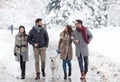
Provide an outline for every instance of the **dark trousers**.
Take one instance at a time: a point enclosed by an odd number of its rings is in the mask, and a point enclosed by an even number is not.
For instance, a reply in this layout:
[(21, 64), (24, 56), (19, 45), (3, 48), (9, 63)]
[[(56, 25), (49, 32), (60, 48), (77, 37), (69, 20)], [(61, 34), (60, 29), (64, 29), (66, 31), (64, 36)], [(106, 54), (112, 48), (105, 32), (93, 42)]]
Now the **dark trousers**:
[(70, 73), (72, 68), (71, 67), (71, 60), (63, 60), (63, 65), (64, 75), (68, 74), (67, 73), (66, 66), (66, 64), (68, 64), (69, 70)]
[(13, 30), (11, 30), (11, 34), (13, 34)]
[(80, 69), (81, 72), (86, 71), (84, 72), (88, 72), (88, 56), (82, 57), (81, 54), (79, 58), (78, 56), (78, 61)]
[(23, 58), (20, 54), (20, 64), (21, 72), (21, 76), (25, 76), (25, 70), (26, 62), (23, 61)]

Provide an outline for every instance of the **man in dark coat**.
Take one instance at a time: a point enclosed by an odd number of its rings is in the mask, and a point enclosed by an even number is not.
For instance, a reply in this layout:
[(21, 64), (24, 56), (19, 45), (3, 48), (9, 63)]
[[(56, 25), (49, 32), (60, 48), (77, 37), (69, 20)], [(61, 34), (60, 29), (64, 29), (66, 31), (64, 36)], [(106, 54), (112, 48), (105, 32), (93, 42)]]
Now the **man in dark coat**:
[(36, 75), (35, 79), (38, 80), (36, 79), (40, 79), (40, 75), (39, 64), (39, 58), (41, 58), (41, 66), (42, 76), (45, 77), (45, 67), (46, 53), (46, 48), (48, 47), (49, 39), (47, 31), (46, 31), (42, 25), (42, 19), (38, 18), (38, 20), (37, 18), (35, 22), (36, 24), (31, 30), (29, 33), (28, 39), (29, 43), (33, 45), (34, 57), (35, 61)]

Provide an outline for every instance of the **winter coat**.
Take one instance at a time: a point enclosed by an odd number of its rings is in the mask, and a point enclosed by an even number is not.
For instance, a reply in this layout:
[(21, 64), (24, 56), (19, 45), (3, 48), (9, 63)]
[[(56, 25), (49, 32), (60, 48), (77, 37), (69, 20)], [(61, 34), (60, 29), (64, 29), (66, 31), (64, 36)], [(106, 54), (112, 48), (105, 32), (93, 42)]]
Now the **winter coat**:
[[(88, 47), (88, 43), (86, 43), (83, 37), (81, 32), (76, 29), (73, 31), (73, 42), (75, 43), (75, 40), (80, 40), (80, 43), (79, 44), (75, 44), (76, 47), (76, 56), (79, 57), (81, 53), (82, 57), (88, 56), (89, 54)], [(87, 28), (85, 31), (88, 38), (89, 42), (92, 40), (93, 36), (89, 30)]]
[[(36, 29), (36, 27), (35, 25), (29, 33), (28, 39), (29, 43), (33, 45), (34, 48), (34, 44), (37, 43), (38, 43), (38, 48), (48, 47), (49, 39), (47, 31), (42, 27), (38, 27), (41, 29)], [(39, 31), (38, 32), (38, 30), (39, 30)]]
[(15, 38), (15, 42), (14, 53), (16, 53), (16, 61), (20, 62), (20, 54), (23, 58), (23, 61), (28, 61), (28, 45), (27, 36), (28, 38), (27, 34), (24, 35), (19, 32), (16, 36)]
[(63, 36), (63, 31), (60, 35), (60, 40), (59, 41), (58, 48), (60, 51), (60, 58), (64, 60), (69, 59), (67, 60), (71, 60), (73, 55), (72, 50), (72, 40), (70, 36), (69, 37), (68, 33), (65, 33), (65, 36)]

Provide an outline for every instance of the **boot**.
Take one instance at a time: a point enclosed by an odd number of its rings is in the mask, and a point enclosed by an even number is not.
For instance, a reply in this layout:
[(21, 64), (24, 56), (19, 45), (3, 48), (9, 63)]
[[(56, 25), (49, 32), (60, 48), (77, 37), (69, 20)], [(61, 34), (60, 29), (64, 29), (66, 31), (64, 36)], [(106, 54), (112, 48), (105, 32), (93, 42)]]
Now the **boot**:
[(21, 69), (21, 79), (25, 79), (25, 62), (22, 62)]
[(35, 80), (41, 79), (40, 78), (40, 72), (37, 72), (36, 75)]
[(25, 79), (25, 75), (23, 75), (22, 74), (21, 79)]
[(67, 73), (65, 71), (64, 76), (64, 80), (68, 79), (67, 78)]
[(84, 71), (84, 75), (83, 78), (85, 79), (87, 72), (88, 71)]
[(80, 79), (85, 79), (85, 72), (83, 71), (82, 70)]
[(65, 81), (67, 79), (67, 75), (65, 75), (64, 78)]
[(71, 70), (69, 70), (68, 75), (70, 78), (71, 74)]
[(44, 69), (42, 69), (42, 76), (45, 77), (46, 75)]

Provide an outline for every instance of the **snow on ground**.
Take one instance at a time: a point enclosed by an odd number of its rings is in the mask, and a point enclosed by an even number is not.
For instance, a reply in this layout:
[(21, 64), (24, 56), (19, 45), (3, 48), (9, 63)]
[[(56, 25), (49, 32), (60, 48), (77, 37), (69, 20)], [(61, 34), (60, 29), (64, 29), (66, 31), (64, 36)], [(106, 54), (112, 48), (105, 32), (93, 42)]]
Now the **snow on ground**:
[(102, 77), (105, 81), (110, 82), (119, 82), (120, 78), (120, 60), (119, 62), (120, 56), (120, 51), (119, 53), (120, 46), (119, 41), (120, 43), (120, 37), (119, 39), (120, 32), (120, 28), (105, 27), (107, 28), (95, 29), (97, 30), (92, 30), (92, 32), (94, 36), (94, 37), (90, 45), (89, 44), (90, 50), (90, 55), (91, 53), (90, 59), (91, 57), (90, 62), (90, 66), (91, 64), (93, 68), (91, 69), (96, 70), (98, 71), (96, 72), (100, 75), (102, 75), (101, 79)]
[(120, 43), (120, 38), (119, 37), (120, 33), (120, 29), (118, 28), (109, 28), (105, 27), (107, 28), (96, 29), (98, 30), (93, 30), (93, 31), (94, 38), (91, 44), (90, 45), (91, 49), (94, 49), (92, 50), (102, 53), (100, 54), (104, 54), (104, 56), (108, 56), (114, 61), (112, 62), (120, 63), (119, 59), (120, 57), (120, 51), (119, 53), (120, 46), (119, 41)]
[[(13, 54), (14, 45), (13, 41), (14, 43), (14, 36), (10, 35), (10, 33), (8, 31), (4, 30), (0, 30), (0, 39), (1, 37), (0, 44), (0, 50), (1, 48), (0, 53), (0, 68), (5, 69), (3, 70), (9, 73), (15, 74), (17, 70), (16, 71), (17, 67), (16, 69), (17, 66), (17, 64), (18, 63), (14, 62), (14, 58), (11, 56), (13, 56), (12, 52)], [(4, 67), (1, 66), (4, 65)], [(15, 67), (12, 67), (13, 66)], [(13, 69), (10, 69), (11, 68)]]
[[(118, 82), (120, 79), (120, 61), (119, 63), (120, 55), (119, 51), (120, 47), (120, 43), (119, 45), (120, 39), (119, 37), (120, 33), (119, 34), (120, 30), (119, 28), (110, 28), (105, 27), (107, 28), (95, 29), (91, 30), (92, 33), (94, 37), (92, 41), (89, 45), (90, 51), (90, 68), (96, 72), (101, 78), (101, 82)], [(0, 75), (0, 82), (3, 77), (11, 78), (9, 77), (15, 77), (19, 75), (20, 75), (19, 63), (18, 63), (15, 61), (13, 52), (14, 46), (14, 41), (15, 35), (17, 32), (16, 30), (13, 36), (12, 34), (11, 36), (10, 31), (6, 30), (0, 30), (0, 39), (1, 37), (0, 44)], [(59, 34), (62, 30), (63, 32), (63, 28), (59, 29), (56, 28), (52, 29), (52, 28), (47, 30), (49, 34), (50, 40), (50, 44), (53, 44), (50, 47), (50, 48), (57, 49), (57, 46), (59, 38)], [(52, 51), (48, 53), (54, 53), (54, 51)], [(29, 29), (27, 29), (27, 34), (29, 31)], [(76, 60), (76, 58), (74, 55), (74, 59)], [(16, 81), (14, 80), (10, 80), (14, 82)], [(50, 49), (47, 50), (50, 51)], [(74, 49), (74, 44), (73, 47)], [(5, 82), (7, 82), (6, 80)]]

